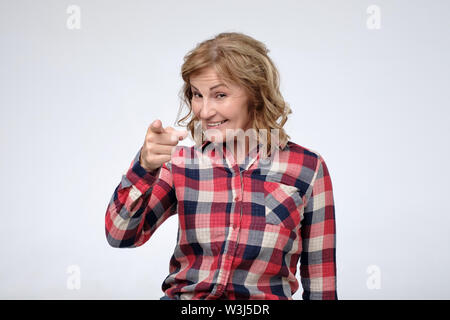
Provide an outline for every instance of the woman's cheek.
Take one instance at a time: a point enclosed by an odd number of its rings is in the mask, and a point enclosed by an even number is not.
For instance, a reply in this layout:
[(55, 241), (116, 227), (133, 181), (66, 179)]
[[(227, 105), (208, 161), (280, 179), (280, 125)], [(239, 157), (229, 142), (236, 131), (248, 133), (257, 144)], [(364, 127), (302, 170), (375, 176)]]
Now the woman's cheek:
[(200, 110), (197, 105), (196, 103), (192, 103), (192, 109), (194, 114), (198, 119), (198, 117)]

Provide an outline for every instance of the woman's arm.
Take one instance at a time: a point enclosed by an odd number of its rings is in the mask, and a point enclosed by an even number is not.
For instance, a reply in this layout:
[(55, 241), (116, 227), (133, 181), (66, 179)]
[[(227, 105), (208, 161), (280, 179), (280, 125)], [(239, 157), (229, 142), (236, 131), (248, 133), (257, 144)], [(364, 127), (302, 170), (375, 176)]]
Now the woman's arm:
[(105, 222), (105, 232), (108, 243), (113, 247), (138, 247), (145, 243), (151, 236), (154, 232), (167, 218), (175, 213), (177, 208), (177, 200), (174, 187), (172, 174), (170, 170), (171, 166), (171, 162), (166, 162), (158, 169), (148, 172), (141, 165), (139, 160), (142, 148), (141, 148), (132, 162), (128, 170), (115, 190), (106, 211)]
[(302, 296), (303, 300), (337, 300), (336, 279), (336, 247), (335, 218), (335, 211), (331, 179), (326, 165), (322, 157), (319, 154), (318, 162), (312, 183), (311, 194), (309, 199), (306, 204), (301, 230), (302, 240), (302, 247), (300, 273), (302, 285), (304, 290)]

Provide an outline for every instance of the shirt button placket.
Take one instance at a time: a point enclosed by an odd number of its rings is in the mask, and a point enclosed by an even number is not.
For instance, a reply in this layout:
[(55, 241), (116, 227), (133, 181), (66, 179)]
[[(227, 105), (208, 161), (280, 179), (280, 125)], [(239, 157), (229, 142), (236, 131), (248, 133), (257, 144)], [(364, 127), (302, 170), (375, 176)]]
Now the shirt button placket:
[(232, 231), (230, 234), (230, 239), (235, 245), (229, 248), (227, 256), (228, 260), (233, 260), (238, 244), (239, 239), (240, 225), (240, 221), (242, 214), (242, 197), (243, 197), (242, 193), (243, 187), (242, 183), (243, 183), (241, 174), (238, 167), (236, 172), (239, 177), (239, 184), (237, 190), (237, 194), (234, 199), (235, 203), (235, 211), (233, 217)]
[[(221, 265), (217, 280), (216, 288), (213, 291), (212, 296), (218, 297), (222, 294), (226, 286), (229, 277), (233, 259), (238, 245), (239, 237), (239, 231), (240, 220), (242, 215), (242, 211), (243, 187), (243, 179), (240, 171), (238, 166), (236, 164), (235, 168), (236, 178), (238, 179), (238, 183), (237, 194), (234, 198), (235, 204), (235, 212), (233, 212), (233, 220), (232, 229), (226, 241), (228, 241), (228, 250), (224, 254), (225, 256)], [(234, 245), (230, 244), (234, 243)]]
[(239, 234), (239, 220), (242, 213), (242, 201), (241, 203), (242, 195), (241, 191), (242, 189), (242, 181), (238, 169), (239, 179), (239, 187), (237, 190), (238, 194), (234, 197), (235, 205), (235, 211), (233, 216), (233, 220), (232, 229), (227, 239), (228, 243), (228, 249), (225, 254), (225, 258), (218, 278), (219, 282), (217, 289), (216, 294), (220, 294), (225, 287), (225, 285), (228, 281), (229, 276), (232, 263), (236, 250), (238, 244)]
[[(241, 197), (240, 195), (237, 195), (234, 199), (236, 207), (240, 207), (242, 204), (240, 203)], [(236, 219), (236, 214), (232, 226), (234, 230), (232, 231), (236, 231), (236, 230), (239, 226), (239, 222), (237, 217)], [(240, 210), (240, 208), (237, 209)]]

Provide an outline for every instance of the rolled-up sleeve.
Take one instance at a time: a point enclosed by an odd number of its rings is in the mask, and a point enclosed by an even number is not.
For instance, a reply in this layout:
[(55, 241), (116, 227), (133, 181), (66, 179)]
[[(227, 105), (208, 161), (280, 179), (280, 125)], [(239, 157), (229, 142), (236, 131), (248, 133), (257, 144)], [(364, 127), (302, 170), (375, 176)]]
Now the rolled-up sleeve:
[(316, 168), (313, 179), (308, 191), (310, 195), (305, 206), (301, 228), (302, 244), (302, 250), (300, 258), (300, 275), (303, 288), (303, 292), (302, 296), (303, 300), (337, 300), (336, 263), (336, 235), (335, 210), (332, 185), (330, 175), (326, 164), (323, 158), (319, 154)]

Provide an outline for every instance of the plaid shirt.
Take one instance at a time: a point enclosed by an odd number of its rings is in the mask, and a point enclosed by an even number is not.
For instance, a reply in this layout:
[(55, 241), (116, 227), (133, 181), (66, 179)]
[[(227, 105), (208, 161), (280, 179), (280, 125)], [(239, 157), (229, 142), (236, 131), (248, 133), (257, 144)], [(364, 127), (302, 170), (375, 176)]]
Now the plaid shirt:
[(280, 146), (275, 153), (277, 157), (263, 159), (260, 155), (260, 144), (249, 153), (244, 164), (240, 167), (226, 146), (205, 141), (201, 147), (177, 146), (171, 160), (155, 171), (147, 172), (139, 163), (140, 149), (114, 192), (107, 209), (105, 220), (105, 230), (108, 243), (114, 247), (135, 247), (143, 245), (169, 216), (178, 214), (178, 228), (177, 243), (170, 261), (169, 273), (162, 285), (165, 296), (174, 299), (292, 299), (292, 294), (298, 290), (299, 284), (295, 276), (299, 260), (303, 300), (337, 299), (336, 283), (335, 232), (335, 213), (331, 179), (326, 164), (320, 154), (290, 141), (284, 147)]

